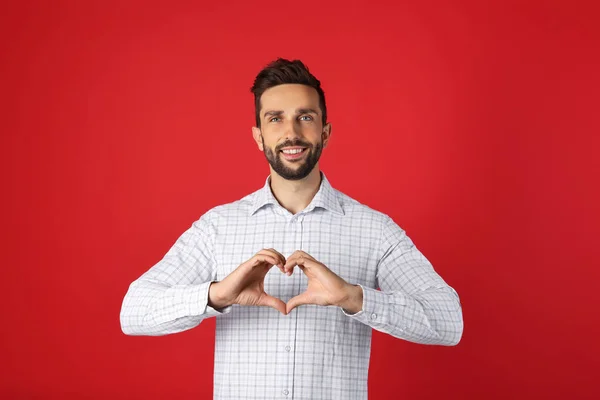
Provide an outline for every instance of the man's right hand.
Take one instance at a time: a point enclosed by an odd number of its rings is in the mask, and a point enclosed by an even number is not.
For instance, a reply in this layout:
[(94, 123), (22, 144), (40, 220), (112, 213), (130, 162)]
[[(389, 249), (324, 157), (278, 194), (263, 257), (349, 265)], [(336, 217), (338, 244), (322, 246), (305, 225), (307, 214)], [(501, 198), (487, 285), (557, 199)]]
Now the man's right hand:
[(264, 279), (268, 271), (276, 264), (283, 274), (284, 272), (283, 266), (286, 262), (285, 257), (274, 249), (270, 248), (261, 250), (248, 260), (238, 267), (225, 278), (219, 282), (212, 283), (209, 288), (209, 292), (208, 305), (216, 309), (220, 309), (233, 304), (252, 306), (267, 306), (275, 308), (286, 316), (286, 304), (281, 300), (271, 296), (264, 291)]

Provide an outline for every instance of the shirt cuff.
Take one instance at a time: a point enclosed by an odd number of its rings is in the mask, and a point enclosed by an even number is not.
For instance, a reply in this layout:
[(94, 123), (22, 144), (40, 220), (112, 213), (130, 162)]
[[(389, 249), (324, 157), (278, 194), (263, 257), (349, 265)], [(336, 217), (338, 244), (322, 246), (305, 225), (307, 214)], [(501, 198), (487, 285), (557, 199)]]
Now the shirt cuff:
[(182, 303), (188, 303), (188, 315), (193, 316), (199, 316), (201, 315), (205, 317), (218, 316), (231, 312), (232, 306), (228, 306), (221, 309), (216, 309), (208, 305), (208, 295), (210, 286), (214, 281), (206, 282), (199, 285), (187, 286), (180, 294)]
[(391, 305), (404, 305), (406, 304), (404, 296), (397, 292), (396, 291), (393, 295), (388, 293), (358, 284), (363, 289), (363, 303), (361, 311), (354, 314), (347, 313), (342, 307), (342, 311), (345, 315), (368, 325), (373, 326), (385, 325), (389, 322)]

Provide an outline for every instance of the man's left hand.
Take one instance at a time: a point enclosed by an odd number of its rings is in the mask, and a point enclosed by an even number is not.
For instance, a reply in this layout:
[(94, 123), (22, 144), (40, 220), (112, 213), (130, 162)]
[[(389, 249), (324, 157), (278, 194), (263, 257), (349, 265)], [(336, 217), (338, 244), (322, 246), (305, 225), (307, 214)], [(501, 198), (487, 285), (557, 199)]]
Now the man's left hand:
[(291, 275), (296, 264), (308, 278), (308, 285), (306, 291), (294, 297), (287, 302), (286, 309), (287, 315), (296, 307), (300, 305), (309, 304), (320, 305), (324, 306), (333, 305), (341, 307), (349, 313), (354, 314), (362, 309), (363, 295), (361, 287), (357, 285), (350, 284), (333, 272), (326, 266), (315, 259), (304, 251), (298, 250), (288, 257), (284, 266), (284, 272)]

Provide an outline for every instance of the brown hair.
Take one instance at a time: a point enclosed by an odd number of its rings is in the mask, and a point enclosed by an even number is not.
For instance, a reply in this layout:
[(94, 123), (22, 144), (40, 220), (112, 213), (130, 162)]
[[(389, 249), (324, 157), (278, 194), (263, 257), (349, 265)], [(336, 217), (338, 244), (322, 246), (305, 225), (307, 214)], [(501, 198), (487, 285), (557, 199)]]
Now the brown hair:
[(254, 94), (255, 102), (255, 115), (257, 127), (260, 127), (260, 113), (261, 105), (260, 100), (263, 93), (270, 88), (282, 84), (303, 84), (314, 88), (317, 92), (319, 96), (319, 104), (322, 114), (322, 122), (324, 126), (327, 121), (327, 115), (324, 90), (323, 92), (320, 82), (315, 76), (310, 73), (308, 68), (299, 60), (289, 60), (281, 58), (277, 58), (261, 70), (256, 77), (253, 85), (250, 90)]

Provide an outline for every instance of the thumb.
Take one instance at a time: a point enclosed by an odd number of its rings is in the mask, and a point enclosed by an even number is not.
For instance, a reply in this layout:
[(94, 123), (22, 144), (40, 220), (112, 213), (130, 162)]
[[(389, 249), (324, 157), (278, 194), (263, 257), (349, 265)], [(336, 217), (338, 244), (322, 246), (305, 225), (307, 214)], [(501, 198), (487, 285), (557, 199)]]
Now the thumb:
[(308, 295), (306, 292), (304, 292), (294, 297), (287, 302), (286, 307), (286, 313), (288, 314), (296, 307), (300, 305), (308, 304), (312, 304)]
[(286, 315), (286, 304), (281, 300), (272, 296), (266, 294), (262, 297), (260, 305), (272, 307), (280, 312), (284, 315)]

